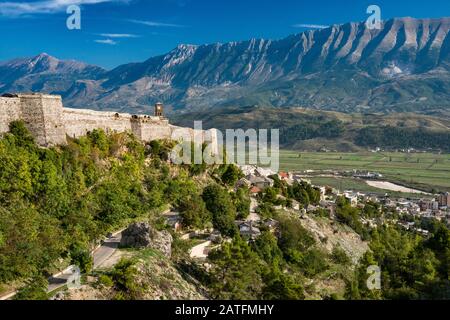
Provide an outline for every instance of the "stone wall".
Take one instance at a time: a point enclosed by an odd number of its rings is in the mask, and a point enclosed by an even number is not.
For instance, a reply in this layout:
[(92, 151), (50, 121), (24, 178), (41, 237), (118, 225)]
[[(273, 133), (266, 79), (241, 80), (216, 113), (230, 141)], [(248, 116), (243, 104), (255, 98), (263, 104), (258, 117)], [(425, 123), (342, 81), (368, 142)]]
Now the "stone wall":
[(0, 97), (0, 133), (8, 132), (9, 128), (9, 124), (13, 121), (19, 120), (21, 117), (21, 103), (19, 98), (8, 98)]
[[(50, 146), (64, 144), (66, 143), (66, 132), (65, 125), (63, 119), (63, 106), (61, 98), (58, 96), (54, 96), (46, 95), (41, 98), (43, 124), (42, 128), (43, 130), (44, 142), (46, 146)], [(22, 101), (22, 106), (27, 105), (27, 104)], [(23, 99), (21, 96), (21, 100)]]
[(133, 133), (143, 141), (150, 141), (160, 139), (170, 139), (171, 135), (171, 127), (167, 119), (162, 119), (158, 117), (142, 116), (136, 119), (132, 119)]
[(217, 142), (215, 130), (201, 131), (170, 125), (166, 118), (143, 115), (137, 116), (123, 113), (105, 112), (81, 109), (63, 108), (61, 96), (38, 94), (19, 94), (11, 97), (0, 97), (0, 134), (9, 131), (9, 123), (16, 120), (23, 120), (28, 128), (35, 138), (37, 143), (42, 146), (53, 146), (67, 143), (66, 135), (75, 138), (82, 136), (95, 129), (102, 129), (107, 132), (130, 132), (143, 141), (149, 141), (159, 139), (172, 139), (174, 132), (178, 133), (175, 139), (193, 140), (195, 135), (195, 141), (201, 142), (210, 141), (214, 142), (213, 148), (217, 148)]
[(120, 114), (112, 112), (101, 112), (90, 110), (63, 108), (63, 119), (65, 126), (65, 131), (68, 136), (75, 138), (86, 135), (87, 133), (96, 129), (102, 129), (106, 132), (132, 132), (131, 119), (131, 115), (127, 114)]
[(65, 130), (62, 115), (62, 104), (61, 97), (57, 96), (37, 94), (19, 94), (14, 97), (0, 97), (0, 134), (9, 131), (9, 125), (12, 121), (19, 120), (23, 120), (28, 128), (35, 138), (38, 144), (44, 146), (48, 146), (66, 143)]

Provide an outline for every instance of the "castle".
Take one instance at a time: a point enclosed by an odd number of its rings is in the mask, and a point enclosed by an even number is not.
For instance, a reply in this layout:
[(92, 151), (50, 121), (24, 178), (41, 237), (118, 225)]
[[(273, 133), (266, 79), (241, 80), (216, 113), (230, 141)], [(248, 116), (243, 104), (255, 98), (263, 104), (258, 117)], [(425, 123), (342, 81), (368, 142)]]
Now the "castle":
[(80, 109), (64, 108), (61, 96), (33, 93), (31, 94), (5, 94), (0, 97), (0, 133), (9, 132), (9, 125), (12, 121), (23, 120), (39, 145), (45, 147), (67, 144), (67, 136), (75, 138), (82, 136), (95, 129), (102, 129), (107, 132), (130, 132), (143, 141), (148, 141), (173, 138), (175, 131), (182, 131), (183, 140), (194, 140), (201, 143), (206, 142), (211, 143), (213, 149), (217, 150), (217, 137), (215, 129), (200, 131), (171, 125), (163, 115), (163, 104), (155, 104), (155, 116), (141, 115), (135, 115), (111, 112), (103, 112)]

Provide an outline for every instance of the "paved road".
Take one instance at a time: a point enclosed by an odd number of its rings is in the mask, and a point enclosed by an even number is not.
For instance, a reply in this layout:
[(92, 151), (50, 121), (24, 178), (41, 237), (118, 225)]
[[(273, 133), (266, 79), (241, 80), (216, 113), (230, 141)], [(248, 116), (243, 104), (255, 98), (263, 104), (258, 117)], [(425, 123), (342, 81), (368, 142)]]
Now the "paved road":
[(69, 266), (69, 267), (60, 273), (55, 275), (54, 275), (48, 279), (49, 284), (48, 287), (47, 292), (51, 292), (61, 287), (62, 287), (68, 283), (69, 278), (75, 279), (74, 276), (76, 276), (80, 277), (79, 270), (76, 266)]
[(112, 236), (112, 237), (107, 239), (100, 247), (95, 250), (93, 254), (94, 264), (93, 268), (96, 269), (102, 265), (106, 260), (112, 256), (117, 249), (120, 243), (121, 239), (121, 232), (117, 234)]

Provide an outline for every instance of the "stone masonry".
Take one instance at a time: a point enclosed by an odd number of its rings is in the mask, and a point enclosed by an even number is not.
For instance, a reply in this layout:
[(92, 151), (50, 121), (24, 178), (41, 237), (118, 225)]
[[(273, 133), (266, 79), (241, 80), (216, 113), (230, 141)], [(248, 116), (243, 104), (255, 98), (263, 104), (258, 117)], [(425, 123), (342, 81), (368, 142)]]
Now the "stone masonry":
[(61, 97), (56, 95), (34, 94), (8, 94), (0, 97), (0, 133), (8, 132), (10, 122), (17, 120), (23, 120), (39, 145), (46, 147), (67, 143), (67, 136), (75, 138), (82, 136), (95, 129), (102, 129), (107, 132), (130, 132), (143, 141), (172, 138), (174, 131), (181, 132), (185, 140), (200, 136), (200, 142), (211, 142), (213, 150), (217, 150), (217, 135), (214, 129), (206, 131), (196, 132), (190, 128), (183, 128), (171, 125), (167, 119), (162, 116), (134, 115), (122, 113), (96, 111), (80, 109), (64, 108)]

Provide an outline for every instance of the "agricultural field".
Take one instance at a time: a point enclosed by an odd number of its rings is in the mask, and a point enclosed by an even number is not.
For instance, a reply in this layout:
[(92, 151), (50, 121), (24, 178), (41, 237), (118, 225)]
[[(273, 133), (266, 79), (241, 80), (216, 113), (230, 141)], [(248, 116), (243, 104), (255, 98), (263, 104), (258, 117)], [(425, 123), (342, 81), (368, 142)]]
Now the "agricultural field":
[[(280, 166), (282, 170), (296, 171), (315, 170), (337, 170), (341, 171), (350, 170), (365, 170), (383, 174), (384, 180), (429, 192), (433, 192), (450, 191), (450, 154), (416, 153), (399, 153), (381, 152), (373, 153), (369, 152), (359, 153), (332, 153), (304, 152), (280, 150)], [(357, 185), (361, 186), (365, 182), (349, 178), (340, 181), (333, 178), (321, 177), (321, 182), (330, 181), (334, 184), (344, 183), (347, 185), (352, 184), (351, 179)], [(369, 191), (371, 187), (367, 186), (366, 190)]]

